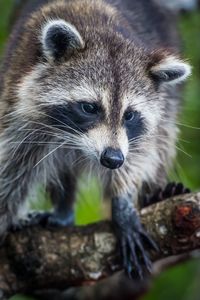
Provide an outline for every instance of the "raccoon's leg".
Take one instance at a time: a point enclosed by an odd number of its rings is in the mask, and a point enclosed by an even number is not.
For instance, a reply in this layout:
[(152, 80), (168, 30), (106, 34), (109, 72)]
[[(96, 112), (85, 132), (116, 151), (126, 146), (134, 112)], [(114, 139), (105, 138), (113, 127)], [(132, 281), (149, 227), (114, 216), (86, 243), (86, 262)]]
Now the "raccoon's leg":
[[(22, 227), (31, 225), (31, 219), (29, 215), (25, 216), (18, 216), (19, 211), (25, 200), (31, 187), (35, 183), (48, 180), (47, 176), (50, 177), (51, 170), (55, 167), (51, 162), (50, 156), (48, 161), (44, 160), (46, 154), (50, 153), (49, 147), (50, 141), (48, 136), (40, 135), (35, 132), (37, 132), (36, 128), (28, 128), (26, 131), (26, 124), (22, 124), (17, 121), (16, 127), (14, 123), (12, 127), (8, 127), (5, 131), (3, 136), (0, 141), (1, 145), (0, 151), (0, 237), (7, 229), (16, 230), (22, 228)], [(46, 142), (47, 146), (37, 146), (38, 142)], [(35, 223), (39, 222), (35, 217)], [(20, 128), (20, 130), (16, 130), (16, 128)], [(48, 172), (46, 172), (46, 168), (48, 168)]]
[(11, 228), (15, 231), (20, 229), (23, 227), (28, 227), (40, 224), (40, 225), (45, 227), (48, 226), (68, 226), (74, 224), (74, 211), (73, 206), (75, 198), (75, 194), (76, 182), (75, 177), (70, 173), (63, 173), (58, 175), (59, 181), (57, 177), (54, 181), (51, 180), (47, 185), (46, 189), (51, 199), (52, 203), (54, 207), (54, 211), (50, 212), (34, 211), (27, 214), (26, 218), (22, 219), (20, 223), (17, 227)]
[(0, 236), (2, 236), (12, 225), (17, 223), (18, 215), (20, 209), (23, 204), (28, 192), (30, 187), (35, 179), (36, 173), (36, 169), (32, 168), (31, 163), (28, 161), (26, 166), (24, 163), (23, 157), (17, 153), (13, 156), (9, 151), (5, 152), (2, 158), (1, 156), (0, 177)]
[(55, 210), (53, 214), (48, 218), (48, 223), (51, 225), (58, 225), (62, 226), (73, 225), (74, 223), (74, 213), (73, 206), (75, 198), (76, 179), (75, 179), (73, 175), (69, 173), (65, 174), (64, 173), (60, 176), (59, 180), (60, 184), (58, 185), (54, 182), (48, 184), (47, 189), (48, 192), (51, 198)]
[(146, 271), (151, 272), (151, 262), (145, 249), (144, 245), (151, 249), (158, 251), (158, 249), (153, 241), (147, 234), (141, 224), (136, 210), (133, 203), (133, 195), (126, 195), (112, 198), (112, 219), (114, 227), (118, 238), (122, 256), (123, 262), (124, 267), (127, 274), (130, 277), (142, 279)]

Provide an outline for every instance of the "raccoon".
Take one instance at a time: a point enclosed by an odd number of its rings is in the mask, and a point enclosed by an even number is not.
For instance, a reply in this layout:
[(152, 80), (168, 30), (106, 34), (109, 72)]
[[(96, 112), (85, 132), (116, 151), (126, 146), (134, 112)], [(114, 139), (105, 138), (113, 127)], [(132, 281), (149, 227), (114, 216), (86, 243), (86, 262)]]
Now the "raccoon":
[(15, 26), (3, 60), (1, 72), (0, 111), (0, 234), (3, 235), (19, 218), (19, 212), (31, 190), (38, 182), (43, 184), (50, 195), (56, 211), (48, 215), (47, 220), (48, 224), (68, 225), (73, 223), (73, 206), (76, 192), (77, 180), (82, 173), (93, 172), (101, 182), (104, 198), (112, 201), (112, 219), (121, 248), (124, 267), (128, 274), (141, 277), (146, 270), (150, 270), (151, 263), (144, 245), (155, 246), (142, 227), (137, 212), (144, 184), (152, 193), (157, 186), (163, 187), (166, 183), (167, 170), (174, 158), (177, 133), (176, 118), (181, 106), (178, 87), (191, 73), (191, 66), (179, 57), (179, 40), (173, 17), (149, 0), (88, 0), (58, 1), (30, 1)]

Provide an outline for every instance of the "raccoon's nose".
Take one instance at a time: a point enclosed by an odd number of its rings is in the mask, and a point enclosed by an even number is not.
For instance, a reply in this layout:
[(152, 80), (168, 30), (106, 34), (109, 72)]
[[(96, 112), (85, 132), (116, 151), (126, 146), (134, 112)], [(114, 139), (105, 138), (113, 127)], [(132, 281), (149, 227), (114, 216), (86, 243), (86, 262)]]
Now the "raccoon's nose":
[(108, 168), (112, 169), (116, 169), (122, 166), (122, 165), (124, 161), (124, 157), (122, 153), (119, 149), (115, 149), (108, 147), (110, 148), (107, 148), (102, 152), (100, 161), (102, 165)]

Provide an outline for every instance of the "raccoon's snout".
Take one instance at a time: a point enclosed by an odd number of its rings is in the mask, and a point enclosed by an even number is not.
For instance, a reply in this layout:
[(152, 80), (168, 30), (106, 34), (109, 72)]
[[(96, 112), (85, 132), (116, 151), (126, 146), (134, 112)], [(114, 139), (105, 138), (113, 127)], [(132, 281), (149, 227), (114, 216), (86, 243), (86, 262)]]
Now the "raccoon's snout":
[(124, 156), (121, 151), (122, 150), (116, 149), (115, 149), (108, 147), (110, 148), (107, 148), (102, 152), (100, 161), (102, 165), (108, 168), (112, 169), (116, 169), (120, 167), (121, 167), (124, 162)]

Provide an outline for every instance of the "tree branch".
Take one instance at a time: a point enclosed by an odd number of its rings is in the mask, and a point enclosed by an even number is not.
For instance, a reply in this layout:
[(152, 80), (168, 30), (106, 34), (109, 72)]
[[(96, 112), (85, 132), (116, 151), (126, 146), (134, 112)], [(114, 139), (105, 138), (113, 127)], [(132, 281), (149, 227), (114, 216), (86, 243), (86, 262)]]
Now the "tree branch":
[[(69, 286), (76, 286), (90, 283), (108, 277), (121, 269), (120, 257), (111, 223), (106, 221), (82, 227), (46, 229), (39, 226), (28, 228), (18, 232), (9, 234), (0, 250), (0, 299), (4, 299), (20, 292), (26, 293), (34, 290), (47, 289), (63, 289)], [(200, 193), (179, 196), (169, 199), (141, 210), (140, 214), (142, 222), (148, 232), (154, 239), (160, 247), (160, 253), (149, 253), (153, 261), (166, 257), (183, 253), (187, 253), (196, 249), (200, 249)]]

